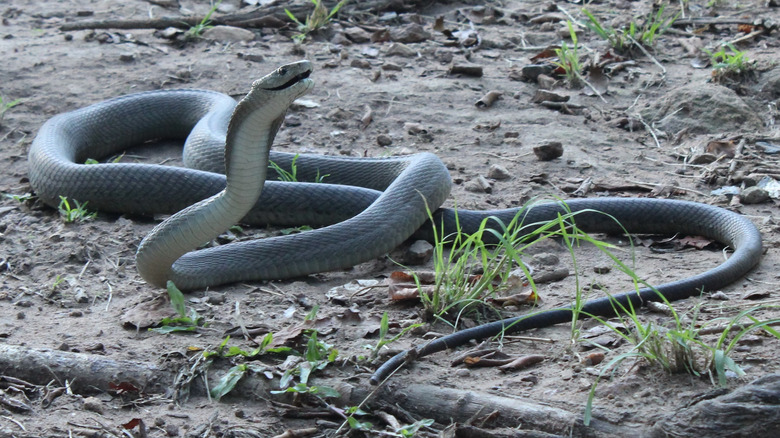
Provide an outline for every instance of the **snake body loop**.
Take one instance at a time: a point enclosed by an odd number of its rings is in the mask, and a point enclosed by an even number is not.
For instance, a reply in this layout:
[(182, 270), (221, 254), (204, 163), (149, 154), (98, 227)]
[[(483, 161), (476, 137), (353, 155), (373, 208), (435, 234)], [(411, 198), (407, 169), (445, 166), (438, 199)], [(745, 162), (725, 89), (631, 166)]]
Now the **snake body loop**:
[[(53, 117), (42, 126), (29, 151), (30, 182), (40, 199), (56, 208), (61, 196), (89, 203), (89, 207), (105, 211), (148, 215), (177, 213), (155, 229), (140, 245), (136, 263), (142, 276), (152, 284), (163, 287), (168, 279), (184, 290), (240, 281), (289, 278), (351, 266), (387, 253), (417, 231), (417, 237), (430, 238), (433, 225), (446, 234), (456, 231), (457, 223), (466, 234), (477, 230), (483, 219), (492, 215), (507, 223), (521, 210), (515, 209), (492, 211), (457, 211), (441, 208), (434, 215), (434, 224), (426, 223), (427, 208), (436, 209), (448, 197), (451, 181), (447, 169), (439, 159), (428, 152), (399, 158), (371, 159), (301, 155), (296, 162), (299, 177), (307, 181), (326, 174), (328, 184), (264, 182), (271, 143), (290, 103), (311, 88), (310, 63), (302, 61), (284, 66), (254, 83), (251, 92), (238, 104), (229, 96), (205, 90), (155, 91), (124, 96)], [(760, 233), (747, 218), (720, 208), (692, 202), (651, 199), (599, 198), (537, 205), (523, 212), (525, 224), (553, 220), (559, 213), (578, 212), (577, 226), (586, 232), (681, 233), (708, 236), (736, 250), (722, 265), (689, 278), (612, 297), (625, 305), (664, 298), (670, 301), (722, 287), (742, 277), (759, 262), (762, 250)], [(140, 143), (158, 138), (185, 138), (184, 167), (115, 163), (84, 165), (86, 158), (103, 158)], [(469, 340), (495, 335), (510, 326), (513, 331), (571, 320), (571, 308), (563, 308), (459, 331), (414, 351), (419, 356), (459, 345)], [(293, 225), (329, 225), (310, 232), (191, 251), (240, 220), (251, 223)], [(613, 301), (601, 299), (588, 302), (582, 311), (595, 315), (614, 313)], [(403, 353), (389, 362), (373, 377), (376, 382), (407, 357)], [(288, 169), (295, 155), (270, 152), (270, 159)], [(229, 177), (212, 171), (226, 169)]]

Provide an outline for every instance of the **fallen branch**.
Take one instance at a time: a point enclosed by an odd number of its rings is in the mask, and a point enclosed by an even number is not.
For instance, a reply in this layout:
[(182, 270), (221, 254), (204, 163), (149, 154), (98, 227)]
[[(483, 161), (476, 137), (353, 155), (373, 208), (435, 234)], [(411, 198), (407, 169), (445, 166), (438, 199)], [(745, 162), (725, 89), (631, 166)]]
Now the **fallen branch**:
[[(390, 385), (379, 388), (346, 384), (342, 379), (319, 379), (311, 384), (336, 388), (342, 395), (338, 402), (355, 407), (370, 396), (369, 404), (375, 409), (377, 405), (399, 406), (424, 418), (432, 418), (445, 425), (451, 422), (467, 423), (475, 417), (494, 413), (486, 427), (516, 427), (521, 424), (524, 429), (576, 437), (636, 436), (637, 425), (615, 425), (604, 420), (594, 419), (589, 427), (582, 425), (582, 414), (515, 398), (444, 388), (438, 386), (413, 384), (404, 386)], [(39, 350), (16, 346), (0, 345), (0, 368), (7, 375), (39, 385), (45, 385), (54, 378), (63, 384), (68, 381), (73, 392), (84, 394), (110, 391), (112, 385), (127, 382), (137, 386), (146, 394), (167, 392), (172, 386), (177, 373), (150, 363), (109, 359), (103, 356), (52, 350)], [(244, 376), (225, 400), (235, 402), (244, 396), (255, 398), (257, 394), (269, 394), (270, 390), (278, 388), (278, 379), (270, 380), (261, 375)], [(206, 390), (200, 379), (192, 379), (191, 396), (206, 396)]]

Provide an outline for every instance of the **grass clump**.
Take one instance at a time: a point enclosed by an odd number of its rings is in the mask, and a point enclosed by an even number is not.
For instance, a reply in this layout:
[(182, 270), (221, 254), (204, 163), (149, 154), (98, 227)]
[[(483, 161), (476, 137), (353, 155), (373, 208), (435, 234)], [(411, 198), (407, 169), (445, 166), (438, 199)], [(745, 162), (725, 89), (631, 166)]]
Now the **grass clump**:
[[(288, 182), (299, 182), (297, 162), (300, 154), (296, 154), (293, 158), (290, 165), (290, 170), (284, 169), (276, 163), (272, 161), (269, 161), (269, 168), (277, 173), (278, 179), (279, 181)], [(318, 183), (323, 183), (324, 179), (329, 176), (329, 174), (321, 175), (318, 169), (313, 182)]]
[[(659, 367), (669, 373), (687, 373), (699, 377), (708, 377), (713, 383), (723, 387), (727, 385), (727, 380), (729, 373), (740, 378), (746, 374), (730, 355), (737, 343), (747, 334), (760, 328), (780, 339), (780, 333), (768, 326), (780, 323), (780, 319), (760, 321), (751, 314), (767, 307), (759, 306), (742, 311), (732, 318), (717, 318), (709, 323), (721, 324), (725, 321), (720, 335), (714, 343), (705, 341), (702, 337), (702, 331), (706, 329), (706, 324), (700, 324), (698, 320), (700, 305), (695, 305), (689, 315), (681, 316), (666, 299), (662, 300), (668, 308), (673, 320), (668, 325), (662, 326), (642, 322), (633, 307), (626, 308), (616, 302), (616, 311), (620, 312), (619, 322), (626, 327), (631, 327), (628, 331), (621, 330), (618, 325), (597, 317), (595, 319), (631, 345), (629, 350), (618, 355), (606, 364), (591, 388), (586, 406), (584, 421), (586, 425), (590, 422), (595, 391), (600, 379), (607, 374), (614, 374), (622, 363), (628, 359), (632, 359)], [(597, 346), (608, 351), (607, 347)]]
[(652, 48), (656, 45), (657, 38), (670, 28), (679, 16), (681, 12), (669, 17), (664, 17), (664, 7), (662, 6), (654, 13), (648, 14), (642, 21), (641, 25), (634, 20), (631, 21), (627, 28), (619, 29), (615, 29), (609, 26), (602, 24), (598, 18), (586, 9), (582, 10), (588, 20), (584, 22), (584, 26), (609, 43), (612, 48), (620, 53), (630, 53), (633, 48), (639, 44), (648, 48)]
[(303, 42), (310, 33), (318, 30), (327, 26), (335, 15), (349, 0), (341, 0), (329, 11), (324, 5), (321, 0), (311, 0), (314, 5), (313, 11), (306, 18), (304, 22), (300, 21), (289, 9), (284, 10), (287, 15), (297, 26), (299, 33), (293, 36), (293, 40), (297, 43)]
[(88, 202), (82, 204), (78, 200), (73, 200), (73, 206), (66, 196), (60, 196), (60, 202), (58, 206), (58, 210), (65, 223), (84, 222), (94, 219), (97, 215), (97, 212), (91, 212), (86, 209)]
[(203, 19), (197, 24), (189, 28), (184, 34), (184, 40), (189, 41), (200, 38), (205, 31), (213, 27), (211, 23), (211, 18), (213, 14), (221, 4), (222, 0), (220, 0), (213, 5), (205, 15)]
[[(433, 259), (435, 274), (434, 283), (430, 293), (424, 293), (422, 286), (418, 285), (423, 306), (428, 313), (439, 319), (456, 319), (466, 312), (485, 304), (486, 300), (513, 287), (517, 282), (512, 277), (521, 277), (528, 282), (532, 292), (527, 297), (529, 304), (533, 304), (537, 298), (536, 289), (530, 270), (522, 259), (524, 253), (532, 246), (550, 238), (559, 238), (569, 249), (573, 258), (575, 247), (588, 242), (603, 251), (608, 251), (615, 246), (594, 238), (577, 227), (575, 221), (576, 215), (593, 212), (589, 210), (573, 212), (566, 209), (553, 220), (543, 223), (523, 223), (524, 217), (533, 204), (529, 203), (519, 210), (513, 219), (507, 224), (495, 217), (484, 218), (474, 234), (463, 233), (456, 213), (456, 232), (449, 235), (443, 235), (443, 230), (434, 230), (434, 250)], [(585, 301), (578, 293), (574, 308), (579, 308)], [(492, 244), (485, 243), (486, 239), (498, 243)]]
[(754, 64), (747, 56), (746, 52), (738, 50), (733, 44), (728, 43), (720, 46), (719, 50), (715, 52), (706, 50), (705, 51), (709, 56), (713, 68), (712, 77), (715, 82), (723, 82), (731, 80), (738, 80), (746, 75), (753, 70)]
[(10, 101), (6, 101), (3, 97), (0, 93), (0, 124), (3, 119), (6, 112), (12, 108), (22, 103), (22, 99), (17, 99)]
[(564, 40), (559, 48), (555, 49), (555, 53), (558, 59), (554, 64), (564, 71), (564, 75), (568, 83), (572, 86), (579, 86), (583, 80), (581, 75), (582, 67), (579, 59), (578, 46), (578, 39), (574, 27), (571, 22), (567, 20), (567, 24), (572, 42), (572, 46), (570, 48)]

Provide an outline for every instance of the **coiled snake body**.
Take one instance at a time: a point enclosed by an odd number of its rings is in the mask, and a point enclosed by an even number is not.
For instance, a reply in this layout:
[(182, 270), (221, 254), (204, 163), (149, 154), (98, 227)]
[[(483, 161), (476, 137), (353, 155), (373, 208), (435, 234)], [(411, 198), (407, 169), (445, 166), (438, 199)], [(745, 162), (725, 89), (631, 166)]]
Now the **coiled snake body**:
[[(311, 66), (306, 60), (286, 65), (252, 84), (251, 92), (237, 104), (228, 95), (202, 90), (155, 91), (124, 96), (57, 116), (44, 123), (29, 151), (30, 181), (39, 198), (56, 208), (62, 195), (100, 210), (135, 214), (176, 213), (156, 228), (140, 245), (136, 261), (141, 275), (152, 284), (163, 287), (168, 279), (184, 290), (238, 281), (289, 278), (350, 266), (383, 255), (418, 231), (421, 236), (430, 235), (426, 207), (436, 208), (446, 200), (451, 185), (449, 173), (439, 159), (428, 152), (401, 158), (363, 159), (301, 155), (295, 163), (301, 180), (328, 174), (327, 184), (265, 182), (271, 143), (289, 105), (311, 88)], [(708, 236), (736, 250), (724, 264), (693, 277), (655, 287), (668, 301), (690, 296), (701, 290), (713, 290), (735, 281), (757, 264), (762, 251), (760, 234), (749, 220), (728, 210), (692, 202), (650, 199), (600, 198), (567, 201), (566, 207), (556, 203), (540, 204), (524, 212), (524, 223), (547, 221), (566, 211), (596, 210), (612, 216), (630, 233), (682, 233)], [(86, 158), (103, 158), (150, 139), (187, 137), (184, 156), (186, 167), (115, 163), (84, 165)], [(192, 251), (241, 220), (256, 223), (330, 225), (310, 232)], [(508, 223), (518, 210), (483, 211), (458, 211), (458, 222), (465, 233), (476, 229), (485, 216), (495, 216)], [(585, 212), (577, 216), (577, 226), (588, 232), (623, 232), (615, 222), (603, 214)], [(438, 209), (433, 220), (448, 233), (455, 230), (454, 210)], [(642, 290), (613, 297), (636, 302), (661, 299), (655, 291)], [(497, 334), (508, 322), (502, 321), (481, 332), (463, 333), (457, 342)], [(271, 159), (283, 167), (291, 165), (293, 154), (271, 153)], [(589, 313), (600, 314), (612, 311), (610, 303), (598, 300)], [(453, 339), (418, 353), (425, 354), (458, 344)], [(534, 327), (556, 322), (567, 315), (541, 318)], [(512, 330), (529, 327), (523, 322)]]

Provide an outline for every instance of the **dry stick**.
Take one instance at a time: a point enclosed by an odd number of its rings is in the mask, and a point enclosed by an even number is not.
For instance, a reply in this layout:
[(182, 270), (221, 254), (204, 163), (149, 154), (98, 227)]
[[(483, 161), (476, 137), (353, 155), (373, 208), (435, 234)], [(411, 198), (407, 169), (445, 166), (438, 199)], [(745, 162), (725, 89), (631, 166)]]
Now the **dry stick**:
[[(344, 383), (342, 379), (318, 379), (316, 384), (336, 388), (342, 395), (341, 400), (347, 405), (356, 405), (376, 393), (375, 403), (399, 404), (413, 410), (425, 418), (432, 418), (446, 425), (451, 421), (462, 422), (480, 410), (497, 411), (500, 415), (495, 421), (495, 427), (515, 427), (521, 423), (525, 428), (541, 430), (548, 433), (581, 436), (603, 437), (612, 436), (637, 436), (636, 425), (614, 425), (604, 420), (594, 419), (589, 427), (583, 427), (581, 414), (523, 400), (483, 393), (442, 388), (438, 386), (413, 384), (402, 386), (357, 387)], [(114, 360), (102, 356), (53, 350), (39, 350), (8, 345), (0, 345), (0, 367), (6, 374), (26, 380), (34, 384), (44, 385), (51, 380), (52, 374), (62, 381), (71, 380), (74, 393), (92, 393), (109, 391), (111, 383), (131, 382), (147, 393), (165, 393), (174, 380), (177, 372), (146, 362)], [(237, 385), (232, 394), (238, 396), (268, 393), (278, 382), (247, 374)], [(195, 379), (191, 388), (191, 395), (202, 396), (207, 395), (207, 388)]]
[(738, 144), (735, 150), (734, 155), (731, 160), (727, 174), (727, 181), (732, 182), (734, 172), (739, 161), (742, 155), (744, 147), (746, 143), (746, 139), (742, 138)]
[(645, 48), (630, 36), (629, 35), (625, 35), (627, 39), (628, 39), (636, 46), (655, 64), (661, 69), (663, 77), (664, 76), (665, 76), (667, 72), (665, 68), (658, 62), (656, 58), (651, 55)]

